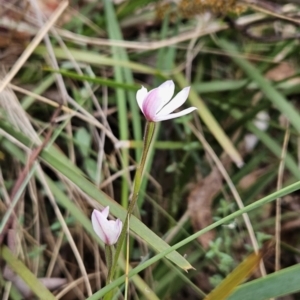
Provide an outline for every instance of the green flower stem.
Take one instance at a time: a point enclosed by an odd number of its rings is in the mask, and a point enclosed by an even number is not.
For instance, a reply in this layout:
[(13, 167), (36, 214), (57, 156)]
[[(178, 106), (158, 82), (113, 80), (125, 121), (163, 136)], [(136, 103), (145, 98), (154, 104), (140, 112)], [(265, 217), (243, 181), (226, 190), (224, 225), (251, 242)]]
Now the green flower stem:
[[(133, 191), (131, 199), (128, 208), (127, 214), (117, 245), (112, 267), (109, 270), (107, 281), (109, 283), (111, 282), (117, 265), (118, 260), (127, 232), (129, 232), (129, 221), (130, 217), (133, 212), (135, 205), (137, 201), (140, 188), (142, 181), (144, 169), (148, 153), (153, 137), (155, 130), (155, 122), (147, 122), (146, 125), (144, 139), (144, 143), (142, 155), (140, 163), (136, 171), (133, 187)], [(112, 294), (109, 293), (105, 295), (104, 299), (107, 300), (112, 298)]]
[[(115, 252), (115, 248), (114, 246), (106, 245), (105, 246), (105, 252), (106, 262), (108, 270), (108, 273), (112, 272), (110, 271), (113, 265), (113, 263)], [(106, 284), (109, 284), (110, 282), (109, 283), (108, 278), (107, 276), (107, 280)]]

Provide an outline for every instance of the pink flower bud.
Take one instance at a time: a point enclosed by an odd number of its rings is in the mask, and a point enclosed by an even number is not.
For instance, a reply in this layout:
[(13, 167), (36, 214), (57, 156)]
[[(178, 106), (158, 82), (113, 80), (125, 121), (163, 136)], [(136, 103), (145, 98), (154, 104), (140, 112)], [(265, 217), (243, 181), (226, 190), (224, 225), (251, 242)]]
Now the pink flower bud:
[(117, 241), (120, 235), (122, 228), (122, 222), (120, 219), (114, 220), (109, 220), (107, 219), (109, 212), (109, 206), (107, 206), (102, 212), (98, 211), (99, 210), (94, 209), (91, 217), (93, 228), (95, 232), (104, 243), (108, 245), (114, 245)]
[(175, 86), (172, 80), (168, 80), (162, 84), (157, 88), (153, 89), (148, 92), (147, 89), (142, 86), (142, 89), (138, 90), (136, 96), (138, 104), (141, 110), (148, 121), (153, 122), (157, 122), (170, 119), (176, 118), (187, 114), (197, 109), (196, 107), (191, 107), (177, 113), (171, 113), (175, 110), (181, 106), (187, 100), (189, 93), (190, 87), (187, 87), (182, 90), (171, 100), (174, 93)]

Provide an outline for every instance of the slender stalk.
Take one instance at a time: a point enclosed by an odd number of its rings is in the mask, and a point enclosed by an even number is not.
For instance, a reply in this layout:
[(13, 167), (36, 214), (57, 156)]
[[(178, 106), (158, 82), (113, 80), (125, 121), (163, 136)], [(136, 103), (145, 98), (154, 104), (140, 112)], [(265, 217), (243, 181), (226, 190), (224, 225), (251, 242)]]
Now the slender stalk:
[(124, 296), (124, 300), (127, 300), (128, 298), (129, 279), (128, 275), (129, 273), (129, 255), (130, 249), (129, 243), (130, 243), (129, 226), (129, 221), (127, 226), (126, 243), (126, 259), (125, 276), (125, 287)]
[[(105, 245), (105, 254), (107, 267), (109, 271), (109, 273), (113, 265), (114, 256), (115, 252), (114, 246)], [(108, 276), (107, 279), (106, 284), (107, 284), (111, 283), (108, 281)]]
[[(275, 270), (276, 272), (280, 270), (281, 266), (280, 262), (281, 256), (281, 198), (277, 198), (276, 201), (276, 211), (275, 232)], [(290, 135), (289, 125), (287, 121), (287, 119), (285, 123), (286, 131), (283, 143), (282, 149), (281, 158), (279, 166), (277, 184), (277, 189), (280, 190), (282, 189), (283, 175), (284, 175), (285, 161)]]
[[(143, 177), (143, 174), (147, 157), (151, 144), (155, 130), (155, 122), (147, 122), (146, 125), (144, 139), (144, 143), (142, 155), (140, 163), (136, 171), (135, 176), (132, 195), (129, 204), (125, 221), (117, 244), (116, 249), (115, 255), (113, 260), (113, 264), (109, 271), (107, 279), (107, 283), (111, 282), (115, 271), (120, 253), (127, 233), (129, 235), (129, 221), (130, 217), (133, 212), (136, 203), (138, 198), (139, 192)], [(112, 298), (112, 294), (109, 293), (105, 295), (104, 299), (107, 300)]]

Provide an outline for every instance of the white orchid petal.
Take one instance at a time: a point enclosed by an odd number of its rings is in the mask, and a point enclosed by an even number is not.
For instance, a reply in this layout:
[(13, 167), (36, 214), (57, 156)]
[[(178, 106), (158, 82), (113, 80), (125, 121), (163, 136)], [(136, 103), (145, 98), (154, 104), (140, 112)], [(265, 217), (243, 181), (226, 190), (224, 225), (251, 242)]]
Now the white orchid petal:
[(174, 82), (171, 80), (169, 80), (165, 82), (158, 87), (159, 91), (158, 97), (160, 98), (160, 106), (159, 106), (157, 111), (160, 111), (162, 107), (164, 107), (171, 99), (174, 93), (175, 87)]
[(112, 220), (107, 220), (108, 215), (109, 211), (109, 206), (108, 206), (101, 212), (97, 210), (94, 210), (91, 218), (94, 231), (103, 242), (108, 245), (112, 245), (116, 243), (120, 235), (122, 228), (122, 223), (118, 218), (116, 221)]
[(162, 84), (157, 88), (153, 89), (148, 92), (143, 86), (139, 91), (138, 89), (136, 96), (138, 104), (146, 119), (151, 122), (157, 122), (174, 118), (187, 114), (196, 109), (197, 108), (191, 108), (187, 109), (182, 112), (170, 114), (175, 110), (181, 106), (186, 100), (190, 91), (190, 87), (187, 87), (182, 90), (171, 100), (174, 93), (175, 86), (173, 80), (168, 80)]
[(95, 232), (98, 236), (104, 243), (108, 244), (109, 240), (107, 234), (108, 231), (109, 233), (109, 227), (108, 220), (104, 217), (100, 211), (94, 210), (92, 214), (92, 222), (93, 228)]
[(111, 228), (111, 234), (109, 236), (109, 244), (112, 245), (116, 243), (120, 235), (122, 228), (122, 222), (118, 219), (115, 221), (109, 221)]
[(157, 115), (159, 116), (163, 116), (169, 114), (181, 106), (187, 99), (189, 94), (190, 88), (191, 87), (187, 87), (182, 90), (167, 104), (159, 111)]
[(148, 92), (147, 90), (143, 85), (142, 88), (137, 91), (136, 96), (137, 101), (140, 108), (143, 113), (143, 101), (146, 99)]
[(155, 120), (153, 121), (156, 122), (157, 122), (171, 119), (183, 116), (190, 113), (198, 108), (194, 107), (191, 107), (189, 108), (188, 108), (184, 110), (177, 113), (170, 114), (164, 115), (160, 115), (156, 116)]
[(109, 214), (109, 206), (105, 207), (101, 212), (102, 216), (107, 219), (107, 218)]

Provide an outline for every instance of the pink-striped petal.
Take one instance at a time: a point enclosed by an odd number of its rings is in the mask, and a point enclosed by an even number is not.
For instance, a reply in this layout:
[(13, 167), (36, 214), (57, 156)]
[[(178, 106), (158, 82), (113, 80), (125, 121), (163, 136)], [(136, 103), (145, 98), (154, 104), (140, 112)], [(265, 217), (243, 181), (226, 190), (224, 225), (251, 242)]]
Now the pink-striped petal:
[(156, 122), (170, 119), (182, 116), (192, 111), (197, 108), (191, 108), (179, 113), (170, 114), (182, 105), (186, 100), (190, 91), (190, 87), (186, 87), (175, 96), (173, 100), (171, 100), (174, 93), (175, 86), (173, 80), (168, 80), (162, 84), (157, 88), (150, 90), (149, 92), (143, 87), (138, 91), (136, 96), (138, 104), (141, 110), (148, 121), (152, 122)]
[(94, 231), (103, 242), (108, 245), (112, 245), (116, 243), (120, 235), (122, 228), (122, 223), (118, 218), (116, 221), (107, 219), (109, 211), (109, 207), (107, 207), (101, 212), (97, 210), (94, 210), (92, 214), (92, 223)]
[(153, 120), (156, 115), (157, 110), (160, 105), (159, 92), (158, 88), (151, 90), (147, 95), (146, 99), (143, 102), (142, 107), (142, 111), (148, 121), (153, 121)]
[(174, 84), (172, 80), (168, 80), (159, 86), (159, 87), (152, 90), (148, 93), (142, 104), (142, 109), (141, 109), (145, 116), (148, 121), (153, 121), (157, 113), (163, 105), (169, 101), (173, 95), (174, 91)]

